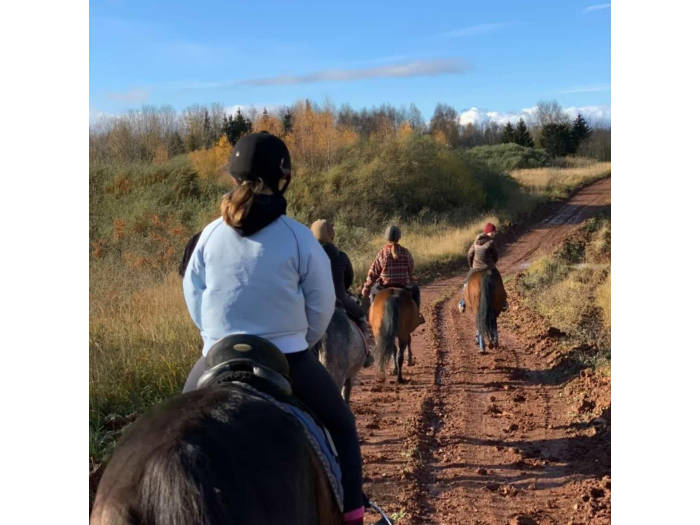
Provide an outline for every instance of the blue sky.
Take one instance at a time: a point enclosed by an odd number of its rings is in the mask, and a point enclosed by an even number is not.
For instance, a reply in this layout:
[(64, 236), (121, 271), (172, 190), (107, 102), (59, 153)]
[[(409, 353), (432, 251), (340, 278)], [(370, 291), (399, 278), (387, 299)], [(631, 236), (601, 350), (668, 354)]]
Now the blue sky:
[(399, 106), (415, 103), (428, 120), (438, 102), (448, 103), (469, 119), (496, 119), (533, 107), (538, 101), (556, 99), (564, 108), (585, 108), (592, 115), (610, 115), (610, 4), (575, 0), (566, 1), (344, 2), (293, 2), (289, 1), (247, 2), (154, 2), (122, 0), (90, 1), (90, 115), (115, 114), (147, 104), (173, 106), (178, 111), (192, 104), (220, 103), (226, 107), (291, 105), (304, 97), (322, 104), (327, 98), (337, 106), (347, 103), (356, 108), (378, 106), (386, 102)]

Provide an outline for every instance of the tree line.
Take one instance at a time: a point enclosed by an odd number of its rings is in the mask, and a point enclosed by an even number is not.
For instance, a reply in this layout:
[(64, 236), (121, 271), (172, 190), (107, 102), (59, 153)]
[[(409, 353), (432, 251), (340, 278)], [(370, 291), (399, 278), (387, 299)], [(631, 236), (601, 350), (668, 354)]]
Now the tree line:
[(340, 151), (360, 141), (380, 142), (414, 132), (432, 135), (437, 142), (453, 147), (470, 148), (476, 146), (513, 142), (527, 147), (542, 147), (553, 157), (579, 153), (595, 157), (601, 160), (610, 160), (610, 127), (593, 127), (580, 114), (571, 122), (556, 101), (538, 103), (532, 123), (526, 123), (522, 118), (516, 123), (508, 122), (504, 125), (493, 122), (460, 124), (458, 111), (448, 105), (438, 103), (430, 120), (426, 122), (416, 105), (398, 108), (388, 104), (369, 109), (356, 110), (346, 104), (337, 109), (329, 103), (321, 106), (305, 99), (291, 106), (262, 111), (237, 109), (232, 115), (219, 104), (191, 106), (179, 113), (169, 106), (159, 108), (148, 106), (93, 123), (90, 128), (90, 160), (131, 162), (135, 161), (160, 162), (181, 154), (212, 148), (224, 135), (231, 146), (245, 133), (263, 130), (284, 137), (298, 162), (311, 167), (329, 167), (336, 159)]

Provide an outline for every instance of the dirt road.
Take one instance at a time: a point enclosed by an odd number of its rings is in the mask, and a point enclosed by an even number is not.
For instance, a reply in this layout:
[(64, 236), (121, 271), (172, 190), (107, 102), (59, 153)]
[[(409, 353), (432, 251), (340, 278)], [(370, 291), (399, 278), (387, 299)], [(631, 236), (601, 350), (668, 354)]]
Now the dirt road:
[[(610, 484), (609, 383), (585, 370), (570, 370), (556, 362), (551, 352), (558, 334), (514, 299), (509, 310), (499, 318), (501, 347), (480, 356), (474, 344), (474, 319), (456, 310), (463, 275), (434, 282), (422, 289), (423, 311), (428, 322), (415, 333), (413, 344), (416, 366), (404, 368), (408, 384), (376, 383), (373, 370), (362, 370), (350, 404), (357, 419), (362, 448), (366, 491), (403, 523), (458, 524), (570, 524), (610, 523)], [(610, 204), (610, 179), (604, 179), (580, 191), (551, 215), (501, 250), (499, 268), (505, 277), (517, 272), (539, 255), (551, 251), (579, 224)]]

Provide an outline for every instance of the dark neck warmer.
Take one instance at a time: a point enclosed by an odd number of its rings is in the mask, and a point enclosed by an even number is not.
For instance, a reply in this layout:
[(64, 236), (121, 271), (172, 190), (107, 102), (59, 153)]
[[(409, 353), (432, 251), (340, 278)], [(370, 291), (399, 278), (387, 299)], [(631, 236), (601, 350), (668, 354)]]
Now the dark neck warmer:
[(253, 202), (248, 214), (243, 221), (241, 227), (233, 228), (242, 236), (248, 236), (252, 235), (265, 227), (282, 215), (286, 214), (286, 207), (287, 203), (282, 194), (275, 194), (271, 195), (263, 194), (256, 194), (253, 198)]

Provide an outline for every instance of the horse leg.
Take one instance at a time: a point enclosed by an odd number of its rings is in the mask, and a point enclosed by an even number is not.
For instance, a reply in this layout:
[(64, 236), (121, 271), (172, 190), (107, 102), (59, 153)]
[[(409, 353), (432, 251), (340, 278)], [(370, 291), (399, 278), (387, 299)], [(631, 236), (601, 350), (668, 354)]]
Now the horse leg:
[(397, 359), (398, 377), (397, 379), (398, 383), (405, 383), (404, 379), (401, 372), (402, 367), (404, 358), (404, 352), (407, 345), (406, 343), (400, 342), (399, 345), (400, 345), (399, 349), (397, 353)]
[(409, 336), (407, 347), (408, 355), (408, 363), (407, 361), (408, 366), (414, 366), (415, 362), (412, 352), (411, 345), (411, 337)]
[(399, 371), (398, 362), (398, 355), (396, 346), (395, 343), (392, 352), (392, 356), (394, 364), (394, 367), (391, 374), (394, 375), (398, 375)]
[(482, 334), (480, 333), (479, 332), (477, 337), (478, 341), (478, 345), (480, 350), (480, 353), (486, 353), (484, 342), (484, 338)]

